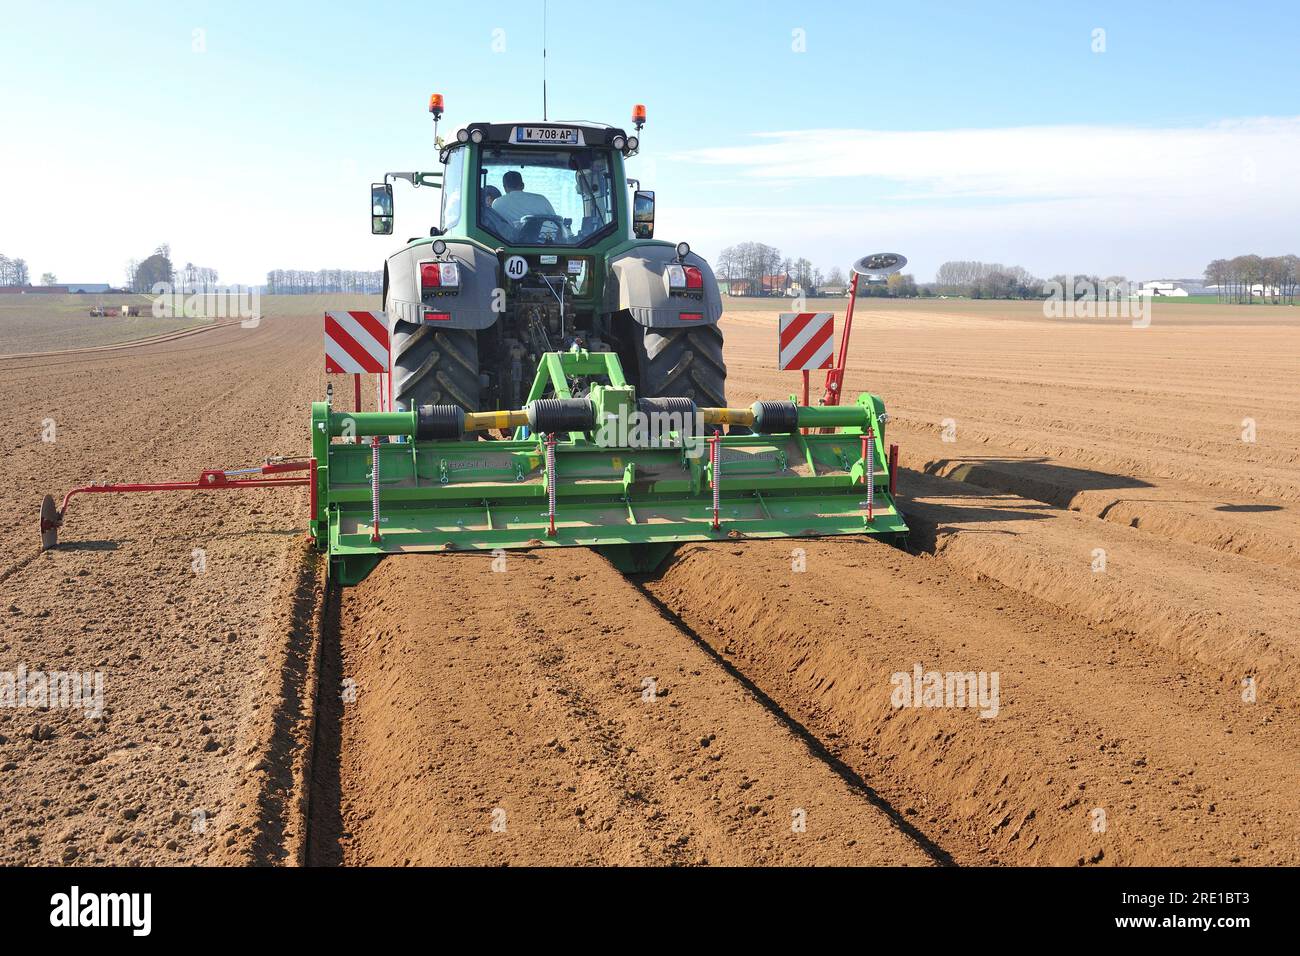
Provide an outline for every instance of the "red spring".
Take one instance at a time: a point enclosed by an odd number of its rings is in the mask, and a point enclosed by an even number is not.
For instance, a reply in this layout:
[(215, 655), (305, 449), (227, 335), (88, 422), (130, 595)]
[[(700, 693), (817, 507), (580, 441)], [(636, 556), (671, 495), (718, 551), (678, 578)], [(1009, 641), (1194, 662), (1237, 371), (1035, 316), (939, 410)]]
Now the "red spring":
[(720, 435), (716, 434), (709, 438), (712, 498), (712, 530), (720, 530), (720, 486), (721, 478)]
[(556, 514), (557, 484), (556, 455), (555, 449), (556, 441), (554, 433), (548, 433), (545, 444), (546, 452), (546, 465), (548, 500), (548, 537), (556, 537), (555, 518)]
[(865, 499), (868, 523), (873, 519), (874, 500), (874, 430), (869, 427), (863, 435), (862, 441), (863, 480), (866, 486), (866, 499)]
[(380, 525), (379, 481), (380, 467), (379, 461), (380, 449), (379, 436), (372, 436), (372, 526), (371, 543), (379, 543), (381, 539)]

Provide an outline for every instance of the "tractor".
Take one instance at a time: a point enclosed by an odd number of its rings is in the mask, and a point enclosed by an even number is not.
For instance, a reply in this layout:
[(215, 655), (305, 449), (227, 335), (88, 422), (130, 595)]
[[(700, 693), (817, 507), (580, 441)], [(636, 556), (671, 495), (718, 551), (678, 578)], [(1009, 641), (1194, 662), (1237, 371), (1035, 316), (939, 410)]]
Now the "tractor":
[[(55, 548), (72, 497), (97, 493), (257, 490), (307, 486), (310, 533), (337, 584), (356, 585), (386, 556), (427, 552), (593, 547), (624, 572), (652, 572), (681, 542), (853, 535), (899, 538), (908, 529), (896, 502), (897, 448), (884, 440), (887, 415), (880, 397), (861, 393), (852, 404), (841, 403), (852, 308), (850, 301), (837, 365), (827, 365), (827, 393), (816, 407), (805, 397), (728, 407), (719, 290), (709, 265), (687, 246), (654, 240), (654, 194), (626, 176), (625, 161), (637, 153), (646, 110), (633, 110), (634, 133), (590, 122), (469, 123), (447, 144), (437, 138), (443, 98), (431, 99), (441, 171), (388, 173), (371, 187), (371, 231), (386, 236), (394, 232), (393, 181), (441, 189), (440, 223), (387, 258), (383, 273), (383, 312), (327, 311), (324, 318), (326, 372), (353, 374), (356, 392), (350, 410), (334, 407), (332, 385), (311, 408), (310, 457), (243, 468), (205, 470), (193, 481), (88, 484), (67, 491), (60, 508), (47, 494), (40, 513), (42, 548)], [(881, 252), (858, 260), (854, 280), (888, 275), (906, 264), (902, 255)], [(362, 411), (360, 374), (377, 374), (376, 411)]]
[[(654, 239), (655, 194), (626, 175), (625, 162), (637, 154), (646, 111), (640, 104), (633, 110), (634, 131), (588, 122), (467, 123), (448, 143), (437, 138), (441, 171), (389, 173), (372, 187), (372, 233), (393, 234), (393, 181), (441, 188), (440, 223), (387, 257), (383, 275), (383, 308), (391, 333), (394, 409), (408, 411), (423, 405), (456, 405), (468, 411), (520, 408), (545, 354), (579, 349), (617, 354), (629, 382), (642, 398), (685, 397), (702, 406), (726, 406), (720, 293), (709, 264), (687, 246)], [(436, 125), (442, 114), (442, 96), (435, 94), (429, 106)]]

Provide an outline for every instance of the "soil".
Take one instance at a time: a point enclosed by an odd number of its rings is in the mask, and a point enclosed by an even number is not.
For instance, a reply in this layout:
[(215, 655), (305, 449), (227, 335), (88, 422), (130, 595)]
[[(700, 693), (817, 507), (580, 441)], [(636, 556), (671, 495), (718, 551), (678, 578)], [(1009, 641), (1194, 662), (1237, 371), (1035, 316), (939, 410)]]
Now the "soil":
[(0, 707), (0, 864), (193, 863), (251, 854), (259, 809), (240, 790), (269, 754), (258, 723), (283, 700), (281, 669), (289, 656), (292, 595), (303, 573), (306, 489), (152, 495), (86, 495), (72, 500), (57, 551), (39, 552), (35, 517), (41, 496), (93, 481), (195, 479), (203, 468), (254, 465), (270, 455), (301, 456), (308, 449), (304, 410), (325, 384), (318, 337), (308, 317), (271, 313), (251, 330), (234, 324), (183, 339), (110, 352), (0, 360), (8, 450), (0, 538), (0, 671), (59, 671), (102, 675), (103, 713), (93, 720), (85, 707)]
[(324, 702), (312, 826), (313, 862), (386, 865), (671, 864), (922, 865), (933, 861), (924, 838), (878, 802), (856, 774), (842, 773), (669, 620), (601, 557), (584, 551), (528, 552), (494, 562), (490, 556), (422, 556), (385, 563), (360, 586), (345, 592), (337, 609), (340, 659), (324, 669)]
[[(912, 531), (907, 551), (865, 539), (814, 539), (683, 546), (658, 575), (630, 580), (585, 549), (510, 554), (501, 572), (483, 555), (426, 555), (389, 559), (356, 589), (328, 591), (306, 533), (306, 491), (78, 497), (53, 552), (36, 550), (40, 497), (91, 481), (195, 478), (200, 470), (307, 454), (307, 406), (324, 392), (318, 299), (272, 300), (257, 329), (233, 324), (131, 345), (66, 335), (32, 348), (0, 347), (8, 451), (0, 525), (0, 669), (100, 674), (104, 709), (0, 706), (0, 864), (760, 864), (968, 865), (1296, 864), (1299, 825), (1300, 559), (1300, 323), (1287, 308), (1157, 304), (1148, 329), (1117, 321), (1047, 321), (1036, 304), (955, 302), (873, 303), (857, 312), (847, 388), (882, 394), (891, 415), (887, 440), (901, 444), (900, 495)], [(770, 370), (778, 302), (729, 301), (725, 327), (731, 404), (790, 395), (799, 377)], [(942, 693), (947, 674), (985, 681), (974, 707)], [(938, 673), (941, 691), (902, 707), (898, 695)], [(33, 317), (0, 311), (0, 331), (31, 329)]]

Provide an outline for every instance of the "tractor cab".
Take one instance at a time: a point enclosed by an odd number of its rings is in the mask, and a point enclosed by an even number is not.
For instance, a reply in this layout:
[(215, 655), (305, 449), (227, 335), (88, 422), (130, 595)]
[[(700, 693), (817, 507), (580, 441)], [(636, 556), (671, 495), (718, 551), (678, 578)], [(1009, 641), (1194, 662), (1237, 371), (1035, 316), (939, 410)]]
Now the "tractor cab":
[(470, 139), (446, 148), (441, 231), (445, 234), (462, 229), (486, 234), (493, 245), (583, 248), (617, 233), (627, 235), (625, 203), (621, 202), (622, 158), (629, 153), (626, 137), (620, 130), (587, 124), (556, 126), (473, 124), (465, 130)]
[[(625, 191), (624, 160), (636, 154), (639, 139), (615, 127), (587, 122), (509, 123), (471, 123), (457, 132), (454, 141), (440, 146), (441, 173), (391, 173), (372, 189), (372, 233), (384, 235), (392, 233), (393, 203), (389, 179), (404, 178), (415, 184), (441, 187), (440, 220), (432, 235), (472, 239), (492, 247), (530, 247), (591, 248), (609, 239), (652, 238), (653, 192), (641, 192), (630, 198)], [(640, 227), (632, 228), (634, 206)]]

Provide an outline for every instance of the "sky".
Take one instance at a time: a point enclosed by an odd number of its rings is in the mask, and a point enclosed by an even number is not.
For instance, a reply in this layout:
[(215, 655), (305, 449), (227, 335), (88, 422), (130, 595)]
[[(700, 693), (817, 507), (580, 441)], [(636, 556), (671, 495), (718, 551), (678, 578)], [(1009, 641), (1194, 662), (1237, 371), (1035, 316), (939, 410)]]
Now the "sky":
[[(735, 241), (760, 240), (827, 270), (874, 251), (901, 251), (921, 282), (950, 258), (1020, 264), (1037, 275), (1097, 273), (1138, 279), (1197, 277), (1212, 258), (1300, 251), (1300, 5), (1292, 2), (961, 2), (853, 3), (675, 2), (605, 3), (547, 0), (546, 65), (550, 117), (629, 125), (632, 104), (646, 103), (649, 120), (627, 172), (657, 192), (656, 238), (687, 241), (708, 258)], [(438, 169), (427, 100), (434, 90), (445, 96), (444, 136), (470, 121), (539, 119), (542, 108), (543, 2), (405, 3), (182, 2), (10, 3), (0, 44), (0, 251), (27, 260), (33, 280), (50, 271), (62, 281), (122, 283), (127, 262), (169, 242), (176, 262), (215, 267), (224, 282), (260, 283), (270, 268), (378, 269), (396, 243), (368, 233), (368, 185), (390, 170)], [(397, 237), (423, 235), (437, 220), (438, 192), (396, 184)]]

